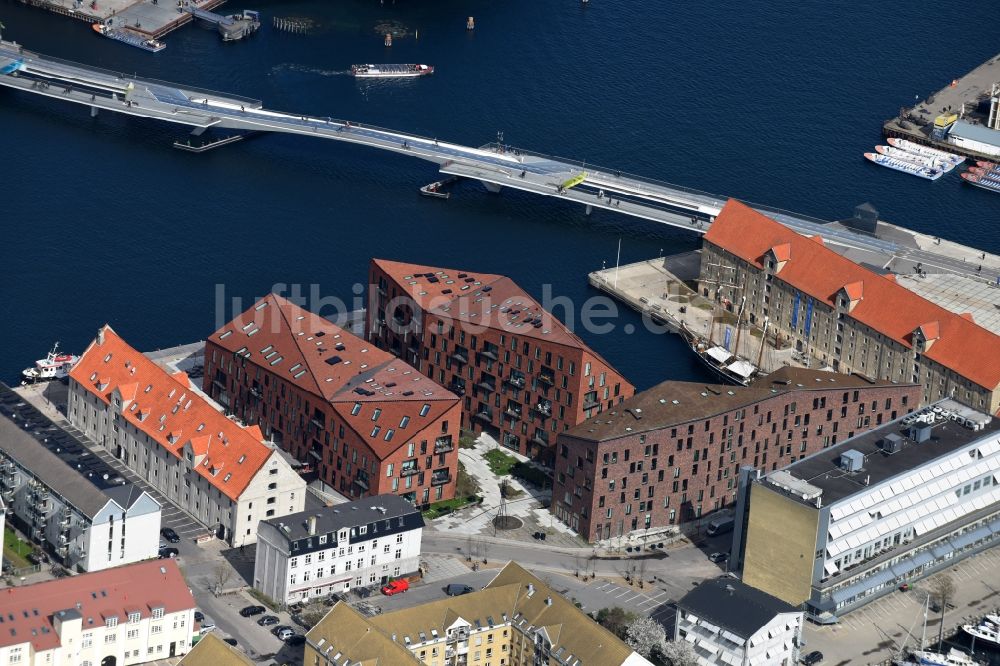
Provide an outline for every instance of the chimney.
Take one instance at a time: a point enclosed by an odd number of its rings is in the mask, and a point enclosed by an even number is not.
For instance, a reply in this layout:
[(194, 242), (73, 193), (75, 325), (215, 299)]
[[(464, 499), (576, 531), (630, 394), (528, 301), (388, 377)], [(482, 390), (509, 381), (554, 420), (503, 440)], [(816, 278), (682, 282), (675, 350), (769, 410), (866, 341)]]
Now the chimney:
[(100, 327), (98, 331), (96, 340), (98, 345), (101, 346), (104, 344), (104, 327)]
[(552, 604), (552, 599), (551, 597), (547, 597), (545, 600), (546, 607), (547, 606), (551, 606)]
[(530, 583), (529, 583), (527, 587), (527, 595), (529, 598), (534, 594), (535, 590), (534, 585)]
[(308, 534), (313, 537), (316, 533), (316, 529), (317, 519), (315, 515), (308, 516)]

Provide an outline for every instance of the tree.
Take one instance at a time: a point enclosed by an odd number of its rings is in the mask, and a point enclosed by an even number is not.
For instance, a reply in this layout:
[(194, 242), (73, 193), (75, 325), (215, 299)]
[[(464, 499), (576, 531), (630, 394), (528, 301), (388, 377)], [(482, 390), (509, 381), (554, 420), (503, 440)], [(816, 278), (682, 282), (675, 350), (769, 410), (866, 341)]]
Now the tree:
[(214, 591), (217, 596), (221, 594), (226, 584), (232, 576), (233, 571), (226, 560), (218, 563), (214, 570), (213, 575)]
[(669, 662), (671, 666), (697, 666), (698, 662), (696, 653), (691, 645), (688, 641), (682, 639), (675, 641), (669, 641), (664, 643), (661, 649), (662, 656)]
[(635, 615), (620, 607), (613, 607), (600, 609), (595, 616), (597, 622), (620, 638), (624, 639), (626, 630), (629, 624), (635, 619)]
[(647, 616), (640, 616), (631, 622), (626, 629), (626, 643), (641, 656), (648, 658), (655, 651), (661, 651), (666, 640), (664, 627), (658, 622)]
[(941, 574), (930, 580), (929, 586), (933, 597), (940, 606), (941, 619), (939, 629), (938, 649), (940, 652), (943, 641), (943, 632), (945, 615), (948, 605), (954, 596), (956, 591), (954, 582), (948, 574)]

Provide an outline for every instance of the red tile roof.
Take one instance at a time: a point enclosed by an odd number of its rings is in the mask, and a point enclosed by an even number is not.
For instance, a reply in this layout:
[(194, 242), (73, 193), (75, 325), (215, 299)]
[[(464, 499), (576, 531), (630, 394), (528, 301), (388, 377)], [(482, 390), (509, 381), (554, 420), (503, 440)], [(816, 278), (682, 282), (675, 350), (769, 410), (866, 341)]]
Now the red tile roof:
[(547, 311), (508, 277), (412, 264), (382, 259), (372, 259), (374, 263), (408, 293), (422, 310), (450, 319), (463, 321), (476, 326), (503, 330), (511, 335), (548, 341), (587, 351), (599, 357), (563, 323)]
[(189, 442), (198, 455), (206, 455), (193, 469), (229, 498), (236, 502), (256, 474), (276, 451), (261, 441), (260, 430), (245, 429), (219, 412), (214, 406), (190, 387), (184, 373), (172, 375), (127, 344), (110, 326), (104, 326), (102, 343), (94, 339), (70, 374), (71, 378), (106, 404), (110, 404), (112, 395), (118, 393), (126, 402), (122, 417), (178, 458), (182, 457), (184, 448)]
[(408, 433), (416, 433), (433, 423), (459, 404), (459, 398), (400, 359), (278, 295), (269, 294), (209, 337), (209, 341), (233, 353), (245, 356), (248, 361), (330, 404), (349, 427), (355, 430), (378, 455), (384, 457), (409, 442)]
[(763, 255), (771, 248), (784, 243), (792, 245), (791, 258), (776, 277), (832, 307), (838, 292), (853, 283), (863, 283), (864, 299), (847, 315), (907, 347), (912, 347), (912, 334), (920, 327), (934, 322), (938, 330), (937, 340), (924, 355), (928, 358), (981, 386), (994, 391), (1000, 383), (1000, 337), (968, 320), (947, 310), (888, 279), (861, 266), (735, 200), (730, 200), (705, 235), (705, 240), (761, 268)]
[(12, 646), (30, 641), (37, 652), (59, 647), (60, 639), (54, 628), (54, 615), (60, 611), (69, 611), (65, 617), (70, 619), (75, 612), (81, 618), (83, 631), (106, 624), (107, 617), (116, 616), (120, 625), (125, 625), (129, 611), (139, 612), (144, 619), (150, 618), (155, 608), (163, 608), (164, 615), (196, 608), (195, 600), (175, 561), (168, 559), (154, 560), (23, 586), (12, 586), (0, 591), (0, 647)]

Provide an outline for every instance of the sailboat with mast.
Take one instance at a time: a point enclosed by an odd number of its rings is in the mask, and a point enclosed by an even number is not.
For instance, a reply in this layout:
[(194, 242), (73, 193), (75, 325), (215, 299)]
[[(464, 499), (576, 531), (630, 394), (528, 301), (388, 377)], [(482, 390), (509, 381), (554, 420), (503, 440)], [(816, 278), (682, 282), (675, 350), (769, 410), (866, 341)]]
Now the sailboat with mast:
[[(947, 653), (925, 650), (926, 634), (930, 595), (929, 594), (925, 600), (925, 607), (923, 613), (923, 628), (920, 640), (919, 649), (911, 652), (910, 657), (911, 661), (896, 661), (901, 664), (910, 664), (914, 663), (926, 666), (981, 666), (983, 665), (964, 652), (952, 647)], [(939, 644), (938, 650), (942, 649)]]
[(763, 354), (769, 320), (765, 318), (760, 348), (756, 364), (738, 355), (742, 331), (742, 322), (746, 299), (744, 295), (737, 314), (736, 333), (733, 349), (736, 353), (730, 352), (726, 345), (717, 344), (714, 340), (715, 316), (709, 330), (708, 338), (700, 336), (689, 329), (682, 323), (680, 331), (692, 350), (705, 366), (727, 383), (748, 386), (757, 378)]

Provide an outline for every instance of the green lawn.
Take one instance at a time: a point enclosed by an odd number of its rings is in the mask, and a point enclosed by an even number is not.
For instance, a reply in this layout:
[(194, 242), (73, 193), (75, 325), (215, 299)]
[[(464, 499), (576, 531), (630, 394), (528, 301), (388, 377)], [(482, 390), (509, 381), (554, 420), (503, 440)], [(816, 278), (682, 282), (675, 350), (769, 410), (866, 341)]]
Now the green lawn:
[(10, 563), (14, 568), (24, 568), (32, 565), (26, 558), (33, 550), (33, 546), (29, 543), (23, 541), (18, 538), (13, 530), (5, 527), (4, 534), (4, 541), (3, 550), (4, 560)]
[(484, 456), (491, 471), (498, 476), (506, 476), (510, 474), (512, 469), (518, 462), (514, 457), (498, 449), (491, 449)]
[(422, 513), (423, 517), (427, 520), (432, 520), (443, 515), (450, 513), (476, 501), (479, 498), (471, 498), (468, 496), (461, 496), (452, 499), (434, 503), (427, 510)]

